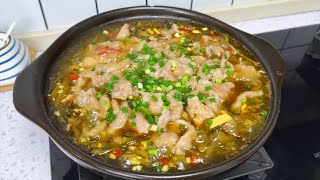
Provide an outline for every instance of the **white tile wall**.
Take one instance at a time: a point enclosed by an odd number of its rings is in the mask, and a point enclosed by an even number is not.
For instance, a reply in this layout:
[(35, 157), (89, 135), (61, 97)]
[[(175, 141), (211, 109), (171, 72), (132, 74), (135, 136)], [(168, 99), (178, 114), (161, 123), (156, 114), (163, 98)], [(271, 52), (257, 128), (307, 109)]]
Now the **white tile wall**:
[(146, 4), (146, 0), (97, 0), (98, 7), (98, 11), (99, 13), (115, 9), (127, 7), (138, 6), (145, 6)]
[(202, 11), (211, 10), (215, 8), (226, 7), (231, 6), (232, 0), (193, 0), (193, 3), (192, 10), (198, 11)]
[(69, 27), (89, 17), (97, 14), (96, 9), (95, 0), (41, 0), (42, 5), (48, 26), (49, 29), (56, 28)]
[(180, 7), (178, 8), (190, 9), (191, 5), (191, 0), (148, 0), (148, 5), (151, 6), (158, 5), (165, 6)]
[(254, 4), (263, 2), (268, 1), (276, 1), (274, 0), (234, 0), (233, 5), (242, 5), (252, 3), (256, 3)]
[(16, 21), (16, 25), (13, 31), (13, 33), (21, 33), (25, 32), (34, 31), (44, 30), (46, 29), (44, 20), (43, 19), (40, 6), (37, 0), (1, 0), (0, 11), (0, 31), (6, 31), (7, 29), (10, 25), (12, 21)]

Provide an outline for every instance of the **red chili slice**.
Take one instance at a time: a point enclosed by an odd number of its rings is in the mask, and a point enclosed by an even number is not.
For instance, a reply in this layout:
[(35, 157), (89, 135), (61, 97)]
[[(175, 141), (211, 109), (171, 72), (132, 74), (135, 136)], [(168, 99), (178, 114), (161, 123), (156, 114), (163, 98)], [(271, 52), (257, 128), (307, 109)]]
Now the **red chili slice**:
[(170, 163), (168, 162), (170, 162), (168, 158), (165, 157), (161, 157), (160, 159), (161, 165), (166, 165)]
[(115, 149), (111, 152), (117, 157), (115, 158), (119, 158), (121, 155), (121, 150), (118, 148)]
[(194, 164), (198, 164), (198, 157), (194, 156), (191, 156), (190, 159), (191, 162), (189, 163)]
[(77, 74), (70, 74), (69, 77), (70, 80), (77, 80), (79, 77), (79, 75)]
[(226, 50), (230, 52), (232, 52), (234, 50), (230, 47), (229, 46)]
[(197, 29), (194, 27), (184, 27), (182, 28), (178, 28), (179, 31), (191, 31)]

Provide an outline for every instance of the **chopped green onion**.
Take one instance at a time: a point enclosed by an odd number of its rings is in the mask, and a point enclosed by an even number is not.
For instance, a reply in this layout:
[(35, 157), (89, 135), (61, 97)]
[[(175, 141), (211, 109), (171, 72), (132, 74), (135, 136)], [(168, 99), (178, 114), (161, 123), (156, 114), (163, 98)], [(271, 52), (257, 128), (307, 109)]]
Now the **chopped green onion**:
[(108, 83), (104, 83), (104, 88), (110, 91), (113, 89), (113, 84)]
[(187, 83), (185, 82), (189, 81), (189, 76), (184, 76), (182, 79), (182, 83)]
[(118, 82), (119, 80), (120, 79), (116, 76), (114, 74), (111, 78), (112, 85), (113, 84), (114, 84)]
[(262, 110), (264, 111), (260, 111), (262, 112), (260, 113), (262, 117), (267, 118), (269, 111), (267, 110)]
[(184, 130), (185, 129), (185, 125), (184, 124), (180, 124), (179, 128), (181, 129), (179, 130)]
[(110, 101), (104, 101), (103, 104), (107, 107), (111, 106), (110, 105)]
[(122, 111), (123, 113), (127, 113), (129, 111), (127, 107), (122, 107)]
[(213, 122), (213, 119), (209, 119), (206, 124), (207, 126), (211, 126)]
[(157, 102), (158, 100), (158, 98), (156, 96), (152, 95), (151, 98), (153, 101)]
[(226, 65), (226, 69), (230, 69), (232, 67), (230, 65)]
[(205, 52), (205, 48), (203, 46), (201, 49), (200, 47), (200, 52), (204, 54)]
[(94, 67), (90, 70), (92, 71), (95, 71), (96, 67)]
[(100, 71), (99, 74), (100, 75), (104, 75), (106, 73), (104, 71)]
[(170, 46), (170, 51), (174, 51), (175, 47), (174, 46)]
[(138, 55), (134, 53), (128, 53), (127, 57), (132, 60), (135, 61), (138, 57)]
[(199, 100), (203, 102), (204, 101), (208, 98), (208, 94), (204, 94), (200, 93), (196, 96), (198, 96)]
[(134, 113), (131, 113), (129, 117), (131, 118), (129, 119), (133, 119), (137, 117), (136, 116)]
[(216, 99), (214, 98), (210, 98), (209, 101), (212, 102), (216, 102)]
[(158, 150), (155, 148), (151, 148), (148, 150), (148, 154), (154, 156), (158, 154)]
[(106, 115), (106, 120), (111, 123), (112, 122), (116, 119), (116, 115), (114, 115), (111, 108), (109, 108), (107, 112), (109, 113)]
[(254, 104), (255, 102), (254, 98), (250, 97), (249, 99), (249, 103)]
[(182, 97), (182, 96), (181, 92), (177, 92), (174, 94), (174, 98), (179, 101), (181, 101)]
[(220, 78), (218, 78), (214, 81), (218, 84), (222, 84), (222, 79)]
[(181, 85), (181, 82), (178, 82), (174, 85), (177, 87), (181, 87), (182, 83)]
[(154, 120), (151, 114), (147, 111), (145, 114), (145, 116), (144, 116), (146, 120), (147, 120), (149, 124), (155, 124), (154, 121)]
[(110, 148), (109, 144), (106, 144), (102, 146), (102, 150), (106, 151), (107, 150)]
[(227, 59), (227, 54), (224, 54), (224, 58)]
[(102, 97), (103, 93), (102, 91), (99, 91), (96, 96), (97, 99), (100, 99)]
[(233, 72), (229, 69), (227, 69), (226, 72), (227, 76), (232, 76), (233, 74)]
[(166, 105), (162, 106), (162, 108), (163, 110), (168, 109), (169, 109), (169, 106), (164, 106)]
[(199, 76), (197, 76), (196, 79), (198, 81), (202, 78)]
[(195, 48), (192, 50), (197, 51), (199, 50), (199, 47), (193, 47)]
[(212, 86), (206, 86), (205, 89), (207, 91), (211, 90), (212, 88)]
[(132, 122), (134, 121), (130, 122), (130, 126), (132, 127), (136, 127), (136, 122)]
[(172, 62), (172, 67), (175, 68), (177, 67), (177, 63), (174, 59)]
[(162, 60), (160, 60), (158, 64), (159, 64), (160, 67), (164, 67), (165, 66), (165, 62)]
[(188, 63), (188, 66), (192, 68), (194, 67), (192, 63)]
[(211, 69), (207, 64), (204, 64), (203, 67), (202, 72), (207, 75), (207, 73), (208, 75)]

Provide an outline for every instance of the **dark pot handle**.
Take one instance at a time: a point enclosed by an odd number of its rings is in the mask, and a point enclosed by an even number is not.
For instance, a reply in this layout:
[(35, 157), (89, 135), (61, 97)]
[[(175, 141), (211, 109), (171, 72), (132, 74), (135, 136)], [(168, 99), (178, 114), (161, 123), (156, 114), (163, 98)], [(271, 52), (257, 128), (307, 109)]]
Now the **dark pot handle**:
[(43, 101), (44, 101), (43, 93), (42, 89), (43, 89), (42, 85), (43, 75), (44, 68), (41, 62), (41, 56), (28, 66), (20, 73), (16, 79), (14, 86), (13, 93), (13, 102), (15, 107), (18, 112), (42, 128), (42, 129), (47, 130), (48, 126), (45, 116), (45, 109)]

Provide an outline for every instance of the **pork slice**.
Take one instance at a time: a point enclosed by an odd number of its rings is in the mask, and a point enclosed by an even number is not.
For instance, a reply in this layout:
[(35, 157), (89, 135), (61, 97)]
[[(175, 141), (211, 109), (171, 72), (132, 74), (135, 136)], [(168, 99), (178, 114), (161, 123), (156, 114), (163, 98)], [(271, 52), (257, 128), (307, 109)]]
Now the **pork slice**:
[(164, 128), (165, 130), (166, 125), (170, 122), (171, 118), (171, 114), (170, 110), (166, 109), (164, 110), (163, 110), (161, 115), (158, 120), (157, 125), (159, 128)]
[[(124, 127), (127, 121), (129, 115), (128, 111), (127, 113), (121, 112), (123, 111), (118, 111), (118, 113), (116, 115), (116, 119), (112, 122), (110, 123), (108, 128), (107, 131), (111, 134)], [(125, 107), (129, 109), (130, 111), (130, 108), (127, 102), (125, 101), (123, 101), (120, 106), (121, 108)]]
[(97, 47), (107, 47), (111, 49), (117, 50), (124, 46), (123, 43), (124, 42), (118, 41), (105, 41), (107, 42), (103, 42), (97, 43)]
[(167, 97), (170, 103), (170, 107), (171, 117), (171, 121), (174, 121), (181, 118), (181, 114), (183, 110), (183, 102), (179, 101), (174, 98), (174, 94), (178, 91), (174, 90), (172, 91), (171, 92), (167, 94)]
[(201, 36), (201, 37), (205, 45), (208, 45), (209, 43), (209, 41), (213, 40), (211, 39), (213, 38), (207, 35), (205, 35)]
[(139, 112), (137, 112), (136, 115), (137, 116), (133, 119), (131, 120), (136, 123), (136, 127), (135, 128), (139, 133), (146, 134), (149, 132), (150, 125), (146, 119), (144, 117), (143, 113)]
[(119, 82), (115, 84), (114, 83), (114, 87), (111, 93), (112, 98), (114, 98), (124, 100), (130, 95), (134, 95), (133, 87), (132, 86), (129, 81), (122, 79), (124, 80), (119, 80)]
[(202, 103), (197, 96), (195, 96), (193, 97), (188, 99), (188, 104), (186, 110), (188, 114), (189, 114), (196, 126), (201, 126), (205, 120), (211, 118), (215, 117), (215, 115), (212, 109), (211, 109)]
[(83, 67), (86, 68), (91, 68), (97, 65), (99, 62), (98, 60), (92, 57), (85, 57), (82, 62), (83, 63)]
[(91, 137), (96, 136), (100, 133), (105, 130), (106, 126), (106, 122), (105, 120), (101, 120), (99, 124), (95, 126), (91, 129), (85, 128), (83, 129), (82, 134), (85, 137)]
[(238, 64), (234, 66), (235, 72), (236, 79), (237, 78), (244, 80), (252, 80), (260, 77), (261, 73), (258, 72), (254, 67), (254, 66), (245, 65), (239, 64)]
[(156, 135), (152, 137), (152, 139), (155, 145), (159, 147), (165, 146), (167, 147), (171, 147), (175, 145), (179, 138), (179, 137), (176, 133), (172, 132), (164, 132), (160, 135)]
[(183, 124), (187, 128), (187, 132), (181, 136), (174, 147), (174, 153), (180, 155), (184, 155), (185, 151), (186, 150), (190, 150), (192, 147), (192, 140), (196, 132), (196, 129), (189, 123), (183, 120), (178, 120), (174, 122), (178, 124)]
[[(162, 111), (163, 102), (161, 98), (164, 94), (162, 93), (155, 93), (141, 92), (142, 98), (143, 96), (143, 101), (144, 103), (147, 102), (149, 103), (148, 110), (149, 110), (151, 114), (155, 115), (159, 115), (163, 112)], [(153, 96), (154, 96), (158, 99), (156, 101), (151, 98)]]
[(241, 107), (242, 103), (242, 99), (244, 99), (248, 97), (254, 97), (261, 96), (263, 95), (263, 91), (259, 90), (261, 91), (246, 91), (242, 93), (237, 97), (236, 101), (232, 104), (231, 108), (235, 111)]
[(177, 66), (175, 67), (173, 71), (173, 75), (177, 78), (182, 78), (182, 77), (187, 75), (188, 76), (192, 76), (193, 74), (193, 69), (187, 64), (191, 63), (191, 60), (187, 58), (183, 57), (179, 58), (178, 58), (175, 63)]
[(195, 88), (198, 92), (205, 93), (209, 92), (205, 89), (207, 86), (212, 86), (212, 82), (208, 80), (204, 79), (200, 79), (197, 84)]
[(235, 85), (231, 82), (224, 82), (226, 83), (218, 84), (214, 83), (213, 85), (213, 89), (212, 89), (214, 94), (224, 99), (228, 98), (227, 97), (232, 91), (235, 87)]
[(86, 91), (85, 90), (81, 90), (79, 93), (75, 94), (75, 103), (79, 106), (83, 108), (91, 110), (95, 109), (99, 109), (99, 103), (97, 99), (96, 98), (96, 93), (97, 93), (95, 89), (93, 88), (91, 88)]
[(186, 82), (186, 86), (188, 87), (190, 86), (193, 88), (191, 89), (196, 89), (197, 83), (198, 83), (196, 77), (197, 76), (193, 76), (189, 79), (190, 80)]
[(166, 38), (167, 39), (171, 39), (173, 34), (175, 33), (179, 33), (178, 26), (175, 24), (173, 24), (170, 29), (165, 29), (161, 30), (162, 36)]
[(126, 24), (123, 25), (118, 33), (116, 37), (116, 39), (121, 40), (125, 38), (130, 36), (129, 26), (130, 25), (126, 23)]

